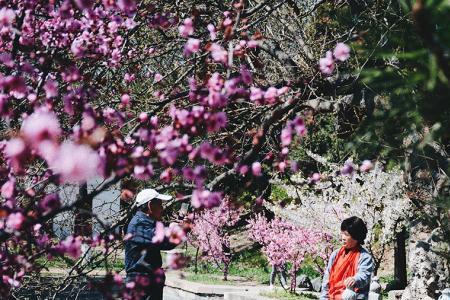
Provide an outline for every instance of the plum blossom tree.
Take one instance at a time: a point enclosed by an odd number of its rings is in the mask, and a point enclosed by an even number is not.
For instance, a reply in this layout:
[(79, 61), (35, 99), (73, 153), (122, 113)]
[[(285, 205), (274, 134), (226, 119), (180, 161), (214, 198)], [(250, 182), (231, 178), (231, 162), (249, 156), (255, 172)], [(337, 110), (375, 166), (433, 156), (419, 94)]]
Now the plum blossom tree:
[(230, 236), (229, 229), (236, 224), (240, 217), (241, 209), (234, 204), (228, 199), (221, 200), (221, 205), (211, 209), (206, 209), (197, 215), (191, 234), (191, 243), (200, 249), (202, 254), (202, 258), (215, 264), (223, 273), (223, 279), (227, 280), (228, 273), (230, 264), (231, 264), (233, 255), (230, 243)]
[(294, 225), (293, 223), (285, 221), (278, 217), (270, 221), (261, 215), (257, 215), (248, 223), (249, 234), (250, 238), (260, 244), (270, 264), (279, 267), (289, 263), (291, 264), (290, 273), (291, 279), (290, 290), (294, 293), (296, 286), (296, 275), (306, 257), (310, 257), (317, 261), (321, 260), (317, 265), (323, 274), (323, 267), (320, 263), (326, 261), (331, 253), (332, 246), (331, 241), (331, 236), (319, 229), (309, 229)]

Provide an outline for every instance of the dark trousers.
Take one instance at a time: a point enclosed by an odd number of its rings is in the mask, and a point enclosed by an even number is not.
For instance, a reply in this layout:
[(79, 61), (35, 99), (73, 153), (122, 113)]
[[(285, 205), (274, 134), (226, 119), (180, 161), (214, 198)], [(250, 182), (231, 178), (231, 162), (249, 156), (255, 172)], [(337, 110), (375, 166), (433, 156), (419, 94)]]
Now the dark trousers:
[[(140, 297), (135, 299), (146, 300), (162, 300), (163, 298), (164, 278), (162, 282), (156, 283), (154, 277), (147, 274), (136, 273), (127, 274), (126, 281), (127, 283), (132, 281), (136, 283), (135, 292), (141, 292)], [(142, 284), (143, 281), (147, 281), (148, 285)]]

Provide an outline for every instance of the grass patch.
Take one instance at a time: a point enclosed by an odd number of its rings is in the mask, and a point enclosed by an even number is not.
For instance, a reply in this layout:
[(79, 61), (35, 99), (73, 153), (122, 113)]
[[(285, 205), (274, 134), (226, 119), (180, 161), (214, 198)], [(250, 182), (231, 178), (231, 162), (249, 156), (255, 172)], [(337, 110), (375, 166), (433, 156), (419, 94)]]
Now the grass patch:
[(261, 292), (260, 295), (266, 297), (277, 299), (290, 300), (305, 300), (318, 299), (317, 297), (309, 294), (297, 293), (291, 293), (284, 290), (278, 289), (273, 291), (267, 292)]
[[(88, 269), (92, 269), (101, 270), (105, 269), (105, 266), (108, 265), (108, 268), (114, 271), (120, 271), (125, 268), (124, 259), (117, 254), (120, 252), (113, 253), (106, 257), (98, 250), (92, 250), (92, 256), (96, 258), (90, 263), (85, 267)], [(36, 260), (36, 264), (44, 268), (70, 269), (77, 263), (78, 259), (75, 260), (68, 256), (56, 256), (50, 259), (46, 257), (40, 257)]]
[[(234, 257), (229, 269), (228, 276), (236, 276), (244, 278), (248, 281), (251, 281), (263, 284), (269, 284), (270, 267), (266, 259), (262, 254), (259, 249), (253, 249), (238, 254)], [(223, 276), (223, 272), (213, 263), (205, 261), (199, 259), (197, 267), (197, 274), (195, 274), (195, 251), (193, 254), (191, 248), (186, 253), (191, 256), (192, 260), (191, 262), (183, 271), (197, 275), (216, 275), (213, 277), (220, 278)], [(198, 279), (204, 278), (199, 276)], [(209, 280), (206, 277), (205, 280)]]
[[(261, 284), (269, 284), (269, 280), (271, 269), (271, 267), (260, 249), (252, 249), (241, 252), (235, 255), (229, 269), (228, 275), (232, 277), (233, 276), (241, 277), (248, 281), (255, 282)], [(186, 252), (192, 259), (190, 263), (183, 269), (187, 274), (187, 280), (209, 283), (212, 280), (216, 283), (228, 284), (221, 279), (223, 275), (222, 271), (215, 264), (199, 259), (197, 267), (197, 272), (195, 275), (195, 248), (189, 246)], [(313, 268), (313, 263), (311, 259), (305, 259), (302, 267), (297, 274), (305, 274), (312, 279), (321, 275)], [(211, 276), (216, 278), (215, 279), (210, 279)], [(277, 278), (275, 284), (279, 283)], [(217, 280), (221, 280), (218, 283)]]

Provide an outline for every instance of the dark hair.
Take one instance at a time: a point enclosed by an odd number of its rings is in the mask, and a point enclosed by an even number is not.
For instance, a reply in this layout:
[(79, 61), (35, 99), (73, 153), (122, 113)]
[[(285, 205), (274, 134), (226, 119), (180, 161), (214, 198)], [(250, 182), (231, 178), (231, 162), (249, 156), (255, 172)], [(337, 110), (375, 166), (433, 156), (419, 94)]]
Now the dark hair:
[(364, 244), (364, 241), (367, 235), (367, 230), (368, 232), (366, 225), (362, 219), (358, 217), (354, 216), (351, 217), (346, 219), (342, 221), (341, 226), (341, 231), (347, 231), (353, 239), (357, 240), (360, 245)]
[(148, 212), (148, 202), (143, 204), (137, 208), (138, 210), (143, 212), (146, 213)]

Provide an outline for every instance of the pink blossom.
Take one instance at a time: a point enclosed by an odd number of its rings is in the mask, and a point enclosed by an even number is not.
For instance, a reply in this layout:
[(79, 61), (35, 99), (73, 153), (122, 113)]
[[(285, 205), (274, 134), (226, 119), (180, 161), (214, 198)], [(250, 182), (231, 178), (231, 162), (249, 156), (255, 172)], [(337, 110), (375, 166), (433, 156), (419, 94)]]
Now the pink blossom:
[(264, 203), (264, 199), (260, 197), (257, 197), (255, 200), (255, 205), (258, 206), (262, 206)]
[(3, 27), (7, 27), (11, 26), (16, 16), (14, 11), (11, 9), (4, 7), (1, 9), (0, 10), (0, 26)]
[(305, 136), (307, 134), (307, 130), (304, 123), (303, 119), (302, 119), (299, 117), (295, 117), (292, 121), (292, 123), (291, 123), (296, 132), (297, 135), (301, 137)]
[(155, 231), (152, 240), (153, 243), (161, 243), (164, 241), (165, 237), (165, 231), (164, 224), (161, 222), (156, 222)]
[(119, 286), (121, 286), (123, 282), (123, 280), (122, 276), (118, 273), (117, 272), (115, 273), (113, 278), (115, 283)]
[(216, 72), (212, 74), (208, 81), (208, 88), (210, 92), (213, 91), (218, 92), (222, 90), (224, 84), (224, 80), (223, 79), (218, 72)]
[(179, 28), (179, 32), (182, 37), (186, 38), (194, 33), (194, 31), (193, 22), (191, 18), (187, 18), (183, 21), (183, 25), (180, 25)]
[(59, 145), (53, 141), (45, 140), (41, 142), (40, 142), (37, 149), (36, 149), (38, 154), (48, 162), (52, 160), (56, 157), (57, 154), (59, 149)]
[(260, 42), (256, 40), (249, 40), (247, 43), (247, 47), (250, 48), (257, 48), (259, 46)]
[(167, 267), (171, 269), (176, 270), (183, 268), (186, 265), (187, 259), (185, 256), (180, 253), (169, 253), (166, 258), (166, 263)]
[(215, 43), (214, 43), (210, 46), (210, 50), (212, 58), (215, 62), (218, 62), (223, 64), (226, 65), (228, 60), (228, 52), (225, 50), (219, 45)]
[(352, 162), (351, 161), (347, 161), (341, 169), (340, 171), (342, 175), (352, 175), (355, 169), (355, 168)]
[(22, 138), (13, 138), (6, 143), (6, 146), (4, 150), (5, 157), (9, 159), (9, 162), (14, 170), (18, 172), (22, 169), (22, 165), (26, 154), (27, 153), (26, 149), (26, 145)]
[(137, 284), (133, 281), (129, 281), (131, 282), (127, 282), (125, 286), (126, 286), (127, 289), (134, 289), (136, 285)]
[(183, 52), (185, 56), (189, 56), (193, 54), (193, 53), (197, 53), (200, 49), (200, 41), (199, 39), (189, 38), (184, 47), (184, 52)]
[(282, 129), (281, 136), (281, 141), (283, 146), (287, 146), (291, 144), (292, 140), (292, 129), (289, 127)]
[(343, 43), (338, 43), (335, 48), (333, 52), (334, 57), (338, 60), (343, 62), (343, 61), (347, 60), (350, 56), (350, 47), (347, 45)]
[(56, 115), (52, 112), (43, 109), (36, 111), (25, 119), (22, 125), (21, 130), (25, 138), (32, 146), (36, 147), (42, 141), (47, 139), (52, 141), (57, 140), (61, 132), (60, 126)]
[(252, 83), (252, 76), (250, 71), (243, 65), (242, 65), (240, 69), (240, 73), (242, 81), (246, 84), (248, 85)]
[(77, 259), (81, 256), (81, 246), (82, 242), (81, 237), (78, 237), (68, 236), (65, 240), (61, 242), (59, 246), (58, 245), (57, 250), (64, 254), (67, 254), (72, 257), (72, 258)]
[(76, 0), (74, 1), (77, 6), (80, 10), (89, 9), (92, 7), (93, 3), (93, 1), (91, 0)]
[(136, 75), (135, 74), (131, 74), (127, 73), (124, 76), (124, 81), (127, 83), (129, 83), (135, 80), (136, 79)]
[(333, 56), (331, 51), (327, 51), (326, 56), (326, 57), (320, 59), (319, 62), (319, 67), (321, 72), (325, 75), (330, 75), (333, 73), (335, 66), (334, 59), (333, 61)]
[(285, 86), (283, 87), (282, 87), (278, 89), (277, 90), (277, 96), (279, 96), (283, 95), (287, 93), (289, 89), (289, 87)]
[(136, 4), (135, 0), (118, 0), (117, 2), (117, 6), (123, 11), (128, 14), (129, 14), (133, 13), (136, 9)]
[(264, 94), (264, 98), (270, 103), (274, 103), (278, 94), (278, 90), (274, 87), (269, 87)]
[(15, 181), (14, 179), (10, 179), (3, 184), (1, 188), (1, 195), (5, 198), (7, 199), (12, 197), (14, 195), (15, 185)]
[(166, 234), (166, 235), (168, 238), (170, 243), (177, 245), (178, 245), (186, 239), (186, 236), (184, 231), (178, 224), (174, 223), (171, 223), (167, 229)]
[(250, 168), (246, 165), (243, 165), (239, 167), (239, 173), (242, 175), (246, 175), (248, 173), (249, 169)]
[(57, 96), (58, 94), (58, 84), (56, 81), (52, 80), (48, 80), (45, 84), (44, 86), (44, 90), (46, 94), (46, 98), (52, 98)]
[(219, 112), (215, 114), (208, 120), (207, 126), (209, 132), (214, 132), (226, 127), (227, 125), (227, 116), (225, 112)]
[(252, 165), (252, 172), (254, 176), (261, 176), (262, 174), (262, 170), (261, 163), (259, 162), (253, 162)]
[(78, 38), (74, 39), (71, 45), (71, 51), (75, 57), (80, 58), (84, 56), (87, 49), (85, 47), (81, 38)]
[(128, 106), (130, 104), (131, 98), (128, 94), (123, 94), (121, 97), (121, 103), (126, 106)]
[(220, 193), (216, 192), (211, 192), (207, 190), (194, 190), (192, 195), (191, 200), (192, 205), (196, 208), (201, 208), (203, 207), (210, 208), (218, 206), (221, 202), (222, 200), (222, 196)]
[(290, 163), (291, 167), (291, 171), (294, 172), (298, 172), (299, 170), (299, 165), (297, 161), (291, 161)]
[(20, 157), (24, 152), (26, 148), (26, 146), (24, 142), (21, 138), (13, 138), (7, 142), (4, 152), (6, 157), (12, 159)]
[(151, 164), (146, 166), (136, 165), (134, 168), (133, 174), (135, 178), (142, 180), (147, 180), (154, 174), (152, 165)]
[(14, 66), (14, 61), (11, 54), (9, 53), (1, 53), (0, 56), (0, 62), (6, 66), (10, 68), (13, 68)]
[(201, 249), (206, 259), (210, 261), (219, 262), (223, 265), (225, 270), (227, 269), (231, 261), (229, 250), (230, 248), (230, 236), (227, 230), (223, 230), (225, 226), (231, 227), (235, 225), (239, 218), (241, 211), (240, 207), (235, 207), (228, 199), (224, 199), (218, 207), (204, 210), (199, 214), (195, 221), (192, 231), (194, 238), (192, 242)]
[(78, 81), (81, 77), (79, 69), (75, 66), (73, 65), (63, 70), (61, 74), (63, 80), (67, 82), (74, 82)]
[(57, 209), (61, 206), (61, 203), (58, 194), (54, 193), (52, 194), (47, 195), (40, 201), (39, 206), (43, 213), (46, 214), (53, 211)]
[(321, 179), (321, 175), (318, 173), (313, 173), (313, 174), (310, 178), (310, 182), (312, 183), (316, 183), (320, 181)]
[(16, 98), (21, 99), (25, 97), (27, 90), (27, 86), (23, 77), (10, 75), (4, 78), (0, 78), (0, 88), (5, 88), (9, 89), (11, 95), (15, 97)]
[(142, 112), (139, 114), (139, 118), (140, 122), (145, 123), (148, 119), (148, 114), (144, 112)]
[(363, 172), (369, 172), (373, 167), (373, 165), (371, 161), (369, 160), (364, 160), (361, 165), (360, 167), (360, 171)]
[(225, 20), (223, 22), (223, 26), (228, 26), (232, 24), (232, 20), (229, 18), (225, 18)]
[(263, 95), (263, 91), (259, 88), (254, 87), (250, 87), (250, 100), (257, 103), (258, 104), (262, 104)]
[(78, 145), (68, 141), (66, 141), (60, 147), (54, 159), (48, 162), (53, 171), (61, 176), (62, 182), (70, 182), (77, 183), (84, 182), (98, 174), (98, 171), (100, 160), (98, 153), (85, 145)]
[(208, 30), (210, 35), (210, 38), (213, 42), (216, 38), (216, 30), (213, 24), (208, 24), (207, 27)]
[(156, 73), (154, 76), (154, 83), (156, 83), (160, 82), (163, 78), (163, 77), (160, 73)]
[(17, 280), (6, 275), (2, 275), (2, 277), (3, 283), (8, 284), (13, 287), (16, 288), (20, 287), (20, 282)]
[(10, 229), (11, 230), (18, 230), (22, 227), (23, 221), (24, 223), (25, 218), (21, 212), (17, 212), (15, 213), (11, 213), (8, 217), (6, 221), (6, 227)]

